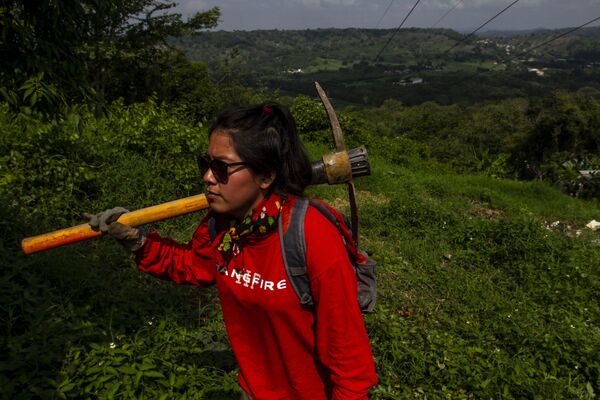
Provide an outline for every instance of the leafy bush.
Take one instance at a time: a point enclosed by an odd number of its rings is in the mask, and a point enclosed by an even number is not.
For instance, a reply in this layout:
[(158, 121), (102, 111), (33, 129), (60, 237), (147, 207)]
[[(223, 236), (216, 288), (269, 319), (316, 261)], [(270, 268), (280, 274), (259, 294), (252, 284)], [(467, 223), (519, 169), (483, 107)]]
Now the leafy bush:
[[(354, 112), (338, 112), (338, 119), (348, 148), (353, 148), (364, 145), (371, 155), (379, 156), (395, 164), (406, 166), (424, 166), (431, 156), (427, 146), (403, 136), (390, 137), (370, 130), (372, 128), (362, 116)], [(301, 96), (294, 99), (291, 110), (303, 140), (314, 143), (328, 143), (332, 152), (334, 147), (329, 120), (322, 104), (306, 97)]]
[(325, 138), (330, 138), (332, 134), (325, 134), (326, 130), (330, 129), (330, 127), (326, 112), (322, 104), (307, 97), (303, 96), (299, 96), (294, 99), (289, 111), (292, 113), (298, 129), (303, 139), (310, 142), (323, 142)]
[(51, 121), (38, 114), (12, 114), (4, 104), (0, 109), (0, 127), (4, 133), (0, 138), (0, 144), (4, 151), (0, 159), (0, 193), (10, 199), (13, 209), (39, 224), (43, 222), (53, 226), (71, 223), (84, 211), (97, 211), (127, 200), (126, 207), (137, 208), (180, 197), (199, 190), (201, 181), (194, 159), (207, 145), (207, 131), (200, 125), (193, 125), (187, 121), (185, 115), (177, 110), (151, 101), (126, 107), (120, 101), (111, 105), (108, 118), (96, 120), (86, 107), (77, 107), (64, 116)]
[(12, 207), (32, 216), (33, 219), (44, 219), (44, 214), (51, 213), (56, 218), (56, 211), (70, 206), (83, 196), (82, 190), (95, 178), (96, 172), (93, 167), (93, 160), (89, 153), (89, 133), (80, 128), (86, 123), (77, 115), (71, 115), (60, 120), (46, 121), (41, 115), (24, 113), (14, 114), (10, 113), (5, 103), (0, 108), (0, 127), (3, 133), (0, 139), (0, 145), (3, 150), (0, 160), (0, 193), (10, 199)]

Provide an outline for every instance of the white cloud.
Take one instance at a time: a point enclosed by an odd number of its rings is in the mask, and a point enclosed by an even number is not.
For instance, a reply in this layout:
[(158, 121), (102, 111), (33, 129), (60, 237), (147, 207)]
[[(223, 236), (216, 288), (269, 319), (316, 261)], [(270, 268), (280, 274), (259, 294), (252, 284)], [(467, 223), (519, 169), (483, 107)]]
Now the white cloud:
[[(197, 12), (219, 6), (222, 12), (219, 28), (228, 30), (239, 29), (295, 29), (337, 27), (352, 27), (373, 28), (392, 0), (174, 0), (180, 3), (176, 10), (187, 16)], [(544, 27), (553, 28), (579, 25), (594, 16), (600, 15), (600, 0), (521, 0), (487, 27), (495, 29), (522, 29)], [(515, 0), (464, 0), (442, 22), (439, 26), (462, 30), (472, 29), (512, 3)], [(429, 27), (460, 0), (422, 0), (406, 22), (405, 26)], [(414, 0), (395, 0), (379, 28), (395, 28), (414, 4)]]
[(187, 0), (187, 1), (181, 2), (179, 8), (183, 9), (184, 11), (193, 13), (202, 10), (210, 8), (205, 0)]
[[(427, 1), (423, 2), (423, 6), (432, 9), (449, 9), (455, 5), (458, 1), (459, 0), (425, 0)], [(456, 8), (463, 6), (464, 4), (460, 5)]]
[[(498, 7), (500, 10), (512, 3), (512, 1), (508, 0), (476, 0), (472, 3), (476, 7), (481, 6), (481, 7), (485, 6), (489, 6)], [(538, 6), (553, 2), (550, 0), (522, 0), (514, 5), (515, 7), (520, 6)]]
[(292, 0), (291, 3), (295, 3), (312, 7), (336, 6), (351, 6), (356, 4), (359, 2), (356, 0)]
[[(500, 10), (511, 4), (513, 0), (464, 0), (455, 8), (460, 9), (496, 8)], [(449, 9), (459, 2), (459, 0), (427, 0), (422, 3), (423, 6), (432, 9)], [(551, 3), (551, 0), (521, 0), (512, 7), (525, 6), (539, 6), (545, 3)], [(598, 0), (589, 0), (593, 2)]]

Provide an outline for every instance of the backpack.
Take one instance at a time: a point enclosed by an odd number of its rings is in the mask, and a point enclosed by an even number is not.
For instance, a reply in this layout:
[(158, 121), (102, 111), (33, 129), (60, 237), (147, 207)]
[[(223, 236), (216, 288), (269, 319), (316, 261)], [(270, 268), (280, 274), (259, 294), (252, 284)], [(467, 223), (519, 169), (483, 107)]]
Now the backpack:
[[(289, 214), (284, 216), (283, 212), (278, 219), (278, 228), (284, 264), (290, 283), (297, 295), (302, 305), (313, 306), (314, 302), (310, 290), (310, 284), (306, 264), (306, 246), (304, 234), (304, 222), (308, 208), (312, 206), (337, 228), (340, 234), (355, 272), (357, 284), (357, 300), (362, 313), (370, 313), (374, 311), (376, 300), (376, 286), (375, 267), (377, 263), (364, 251), (358, 247), (352, 237), (351, 224), (348, 217), (322, 201), (303, 197), (296, 197)], [(209, 231), (211, 240), (215, 240), (219, 232), (215, 217), (209, 219)]]
[(312, 206), (338, 229), (349, 256), (351, 263), (354, 268), (357, 282), (357, 298), (362, 313), (370, 313), (374, 311), (376, 300), (376, 283), (375, 270), (376, 262), (369, 257), (367, 253), (358, 247), (352, 237), (351, 224), (347, 217), (326, 203), (316, 199), (310, 199), (303, 197), (297, 197), (292, 207), (288, 225), (286, 230), (284, 218), (279, 217), (278, 226), (285, 268), (291, 284), (300, 300), (301, 304), (310, 306), (314, 304), (310, 290), (309, 278), (307, 274), (306, 261), (306, 247), (304, 235), (304, 221), (308, 207)]

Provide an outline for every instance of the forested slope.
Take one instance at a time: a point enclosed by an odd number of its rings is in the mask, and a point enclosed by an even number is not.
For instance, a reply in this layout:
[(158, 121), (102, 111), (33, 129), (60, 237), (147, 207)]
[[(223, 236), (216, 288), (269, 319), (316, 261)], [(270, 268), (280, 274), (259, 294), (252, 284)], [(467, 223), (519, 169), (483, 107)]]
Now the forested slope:
[(319, 81), (328, 87), (331, 95), (343, 104), (380, 106), (386, 99), (396, 99), (408, 105), (416, 105), (430, 100), (441, 104), (468, 103), (528, 96), (544, 96), (558, 89), (574, 91), (584, 88), (599, 95), (600, 49), (597, 28), (585, 28), (567, 35), (568, 29), (521, 32), (508, 32), (468, 37), (455, 31), (443, 29), (403, 29), (398, 32), (391, 30), (349, 28), (344, 29), (232, 31), (205, 32), (193, 37), (183, 37), (172, 41), (176, 46), (184, 49), (191, 60), (205, 62), (216, 75), (233, 74), (251, 87), (280, 90), (284, 94), (298, 94), (313, 95), (312, 82)]

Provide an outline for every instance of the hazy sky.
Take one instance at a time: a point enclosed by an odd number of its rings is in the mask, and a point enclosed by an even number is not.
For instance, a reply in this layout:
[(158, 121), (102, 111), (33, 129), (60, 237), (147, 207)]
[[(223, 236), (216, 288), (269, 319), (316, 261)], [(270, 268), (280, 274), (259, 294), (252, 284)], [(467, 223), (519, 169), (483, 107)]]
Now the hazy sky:
[[(185, 16), (216, 6), (220, 7), (222, 12), (221, 21), (217, 29), (231, 30), (331, 28), (342, 28), (352, 27), (375, 28), (391, 2), (391, 7), (379, 26), (381, 28), (396, 28), (417, 0), (344, 0), (176, 0), (178, 4), (176, 10)], [(483, 29), (517, 29), (575, 27), (600, 16), (600, 0), (521, 0)], [(437, 25), (462, 31), (474, 29), (513, 2), (513, 0), (446, 0), (421, 0), (406, 22), (404, 27), (430, 27), (454, 5), (461, 2), (452, 12)], [(600, 21), (596, 21), (592, 26), (600, 26)]]

